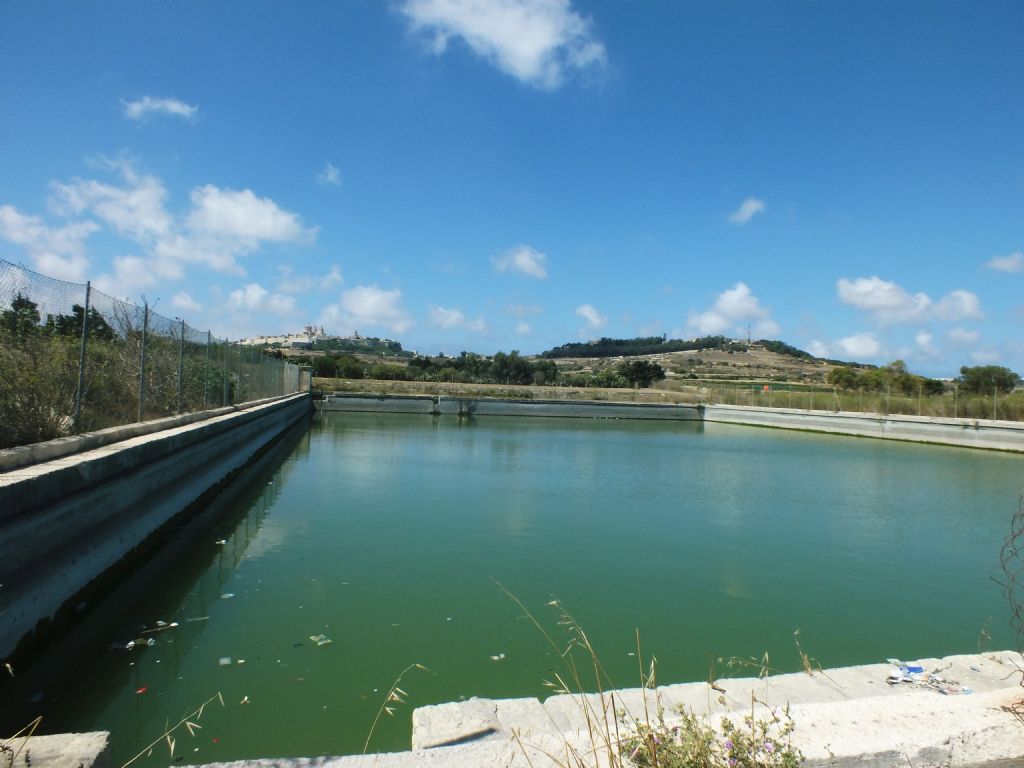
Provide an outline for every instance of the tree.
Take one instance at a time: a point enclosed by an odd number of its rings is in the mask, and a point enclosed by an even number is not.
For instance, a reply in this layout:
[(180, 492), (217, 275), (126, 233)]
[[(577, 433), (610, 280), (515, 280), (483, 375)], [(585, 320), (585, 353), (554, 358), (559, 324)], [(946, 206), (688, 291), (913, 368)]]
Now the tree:
[(621, 364), (618, 369), (618, 373), (630, 384), (636, 387), (650, 387), (653, 381), (665, 379), (665, 373), (661, 366), (646, 360), (631, 360)]
[(961, 367), (958, 381), (965, 392), (977, 394), (990, 394), (994, 391), (1005, 393), (1010, 392), (1020, 380), (1020, 376), (1009, 369), (1001, 366), (987, 365), (989, 366), (965, 366)]
[(847, 366), (843, 366), (832, 369), (827, 375), (826, 381), (833, 386), (843, 390), (856, 389), (860, 381), (860, 376), (851, 368)]
[[(85, 308), (78, 304), (73, 304), (71, 314), (51, 315), (47, 317), (46, 326), (47, 330), (58, 334), (77, 338), (81, 336)], [(117, 338), (117, 334), (95, 307), (91, 307), (88, 314), (89, 320), (89, 338), (95, 340), (113, 341)]]
[(18, 292), (11, 303), (11, 309), (0, 311), (0, 327), (18, 341), (24, 341), (39, 328), (41, 318), (37, 304)]

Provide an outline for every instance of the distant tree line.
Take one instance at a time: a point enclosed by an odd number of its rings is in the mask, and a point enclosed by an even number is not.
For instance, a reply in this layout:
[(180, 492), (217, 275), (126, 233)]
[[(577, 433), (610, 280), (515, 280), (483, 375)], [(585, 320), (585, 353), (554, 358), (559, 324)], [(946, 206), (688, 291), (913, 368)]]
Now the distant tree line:
[(438, 356), (415, 356), (405, 365), (393, 363), (367, 363), (348, 353), (330, 353), (306, 360), (312, 367), (314, 376), (328, 378), (455, 382), (460, 383), (618, 387), (648, 387), (654, 382), (665, 378), (665, 373), (661, 366), (646, 360), (628, 360), (615, 367), (591, 374), (563, 374), (551, 359), (528, 360), (514, 350), (508, 353), (500, 352), (490, 357), (463, 351), (458, 357)]
[[(835, 368), (827, 375), (827, 382), (841, 390), (862, 390), (868, 392), (887, 392), (904, 395), (938, 395), (945, 391), (946, 385), (943, 381), (908, 373), (904, 361), (896, 360), (888, 365), (859, 372), (848, 365)], [(1009, 393), (1021, 380), (1017, 374), (1005, 367), (989, 365), (985, 366), (964, 366), (960, 368), (960, 375), (955, 382), (960, 390), (967, 394), (990, 395), (994, 392)]]
[(859, 369), (867, 369), (876, 368), (873, 365), (847, 362), (828, 358), (819, 358), (813, 355), (808, 352), (792, 346), (782, 341), (761, 339), (755, 343), (761, 346), (767, 350), (778, 354), (792, 357), (809, 362), (824, 362), (829, 364), (849, 367)]
[(629, 339), (602, 338), (595, 341), (567, 343), (541, 353), (541, 357), (550, 359), (590, 357), (594, 358), (624, 356), (640, 356), (673, 352), (715, 349), (726, 351), (746, 351), (749, 345), (721, 336), (709, 336), (688, 340), (669, 340), (664, 336), (654, 336)]
[(400, 342), (392, 340), (372, 337), (346, 338), (315, 339), (312, 344), (312, 349), (320, 351), (343, 352), (382, 352), (392, 356), (403, 356), (412, 354), (404, 351)]

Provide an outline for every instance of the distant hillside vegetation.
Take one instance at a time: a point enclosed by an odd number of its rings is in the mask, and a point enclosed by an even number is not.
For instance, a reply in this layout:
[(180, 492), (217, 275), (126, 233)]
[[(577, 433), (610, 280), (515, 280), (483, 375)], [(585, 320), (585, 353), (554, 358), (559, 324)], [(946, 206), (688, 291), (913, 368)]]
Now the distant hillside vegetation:
[(540, 356), (548, 359), (571, 358), (593, 358), (627, 356), (635, 356), (710, 349), (744, 351), (748, 349), (747, 345), (722, 336), (708, 336), (690, 340), (668, 340), (664, 337), (655, 336), (630, 339), (620, 339), (602, 338), (596, 341), (567, 343), (544, 352)]
[(818, 358), (805, 351), (778, 340), (768, 340), (762, 339), (754, 343), (762, 346), (767, 350), (778, 354), (785, 355), (810, 362), (824, 362), (833, 365), (869, 369), (875, 368), (878, 366), (860, 363), (848, 362), (827, 358)]
[[(752, 345), (719, 335), (686, 340), (668, 339), (663, 336), (641, 337), (630, 339), (602, 338), (596, 341), (567, 343), (541, 353), (540, 357), (550, 359), (573, 358), (594, 358), (638, 356), (686, 351), (718, 350), (737, 352), (747, 352)], [(818, 362), (860, 368), (871, 368), (875, 366), (816, 357), (805, 351), (778, 340), (763, 339), (752, 343), (769, 351), (811, 363)]]

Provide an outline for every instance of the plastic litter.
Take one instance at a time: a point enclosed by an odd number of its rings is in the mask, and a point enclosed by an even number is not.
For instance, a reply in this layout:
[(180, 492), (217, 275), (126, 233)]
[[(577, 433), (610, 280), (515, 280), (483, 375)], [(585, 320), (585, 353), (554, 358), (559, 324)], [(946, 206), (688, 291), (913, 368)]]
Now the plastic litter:
[(318, 646), (321, 646), (329, 644), (333, 642), (330, 638), (323, 634), (313, 636), (312, 634), (309, 638), (312, 641)]
[(227, 542), (226, 539), (221, 539), (214, 542), (218, 545), (226, 545)]
[(222, 600), (223, 599), (229, 599), (234, 597), (236, 595), (233, 593), (225, 593), (221, 595)]
[(220, 666), (228, 666), (232, 664), (232, 660), (231, 657), (221, 657), (218, 662)]
[(506, 654), (502, 652), (496, 655), (491, 655), (490, 658), (493, 661), (500, 661), (505, 659), (506, 658)]
[(141, 694), (145, 694), (147, 692), (148, 688), (147, 686), (142, 686), (136, 690), (136, 694), (141, 695)]
[(945, 695), (967, 695), (973, 693), (972, 689), (966, 686), (962, 686), (958, 681), (945, 679), (937, 672), (927, 673), (923, 665), (904, 662), (899, 662), (897, 666), (889, 672), (886, 681), (889, 685), (909, 684), (917, 686), (930, 688)]

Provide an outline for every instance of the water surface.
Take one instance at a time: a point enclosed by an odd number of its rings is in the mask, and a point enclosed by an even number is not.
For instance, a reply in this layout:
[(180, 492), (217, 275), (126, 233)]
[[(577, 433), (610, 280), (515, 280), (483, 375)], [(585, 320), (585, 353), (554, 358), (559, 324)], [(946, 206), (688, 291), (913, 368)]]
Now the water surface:
[[(557, 596), (589, 631), (613, 680), (624, 688), (637, 682), (634, 629), (639, 629), (644, 652), (657, 655), (661, 682), (706, 679), (711, 659), (763, 656), (784, 672), (800, 666), (792, 635), (798, 628), (804, 648), (826, 666), (976, 651), (983, 626), (994, 636), (990, 647), (1010, 647), (1006, 606), (990, 577), (1016, 504), (1023, 459), (1005, 454), (709, 424), (455, 417), (323, 413), (287, 458), (253, 478), (242, 499), (224, 511), (224, 526), (179, 560), (138, 604), (125, 606), (121, 620), (81, 672), (44, 696), (47, 730), (111, 730), (118, 765), (208, 697), (222, 691), (226, 706), (207, 709), (194, 738), (178, 733), (175, 755), (187, 762), (359, 752), (387, 688), (404, 667), (418, 661), (431, 669), (405, 678), (410, 701), (376, 729), (372, 749), (407, 749), (411, 707), (467, 697), (545, 696), (542, 681), (557, 661), (542, 638), (494, 583), (500, 580), (563, 640), (548, 601)], [(179, 621), (179, 627), (152, 635), (157, 645), (129, 652), (106, 646), (158, 621)], [(148, 763), (168, 764), (166, 745)], [(323, 634), (332, 641), (319, 646), (309, 638)]]

